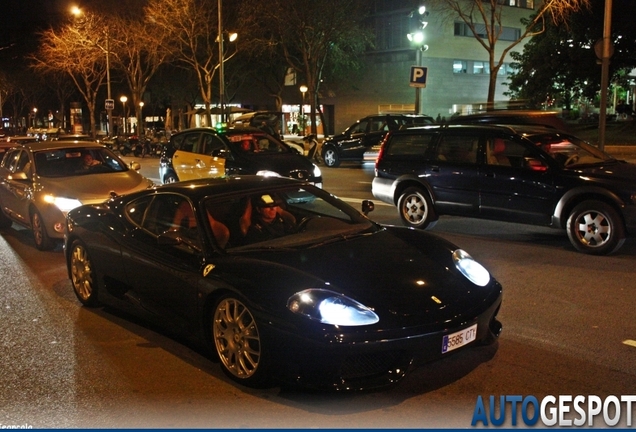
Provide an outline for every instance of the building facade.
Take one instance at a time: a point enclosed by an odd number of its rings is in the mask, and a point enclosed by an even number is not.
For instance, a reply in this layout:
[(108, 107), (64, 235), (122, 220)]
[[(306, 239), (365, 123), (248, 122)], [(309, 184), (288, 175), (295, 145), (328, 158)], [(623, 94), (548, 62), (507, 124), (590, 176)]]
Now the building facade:
[[(427, 67), (426, 87), (420, 90), (419, 100), (420, 104), (419, 112), (433, 117), (448, 118), (457, 112), (465, 113), (483, 110), (487, 100), (489, 77), (488, 52), (473, 35), (468, 26), (455, 15), (429, 9), (427, 15), (422, 19), (428, 23), (423, 30), (425, 38), (423, 42), (414, 45), (406, 36), (413, 31), (413, 17), (419, 4), (426, 6), (426, 0), (419, 3), (413, 0), (375, 0), (372, 17), (376, 38), (375, 48), (366, 55), (366, 67), (363, 75), (357, 82), (328, 91), (320, 97), (326, 119), (325, 132), (329, 134), (338, 133), (360, 118), (370, 114), (393, 112), (415, 112), (416, 90), (411, 84), (411, 66)], [(523, 31), (521, 19), (529, 17), (534, 11), (534, 0), (506, 0), (502, 8), (502, 31), (496, 46), (495, 57), (500, 58), (502, 51), (519, 38)], [(505, 81), (510, 71), (511, 58), (508, 52), (498, 75), (495, 100), (499, 102), (507, 101)], [(513, 50), (521, 52), (527, 39), (516, 46)]]

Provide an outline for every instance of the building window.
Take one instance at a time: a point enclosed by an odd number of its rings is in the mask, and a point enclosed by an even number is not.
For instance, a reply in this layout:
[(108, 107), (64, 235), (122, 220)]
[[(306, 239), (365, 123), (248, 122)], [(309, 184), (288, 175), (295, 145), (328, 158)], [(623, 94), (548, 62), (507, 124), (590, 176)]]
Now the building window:
[(488, 62), (477, 61), (473, 61), (473, 74), (489, 74), (489, 66)]
[[(499, 37), (500, 40), (509, 41), (515, 41), (519, 39), (521, 35), (521, 29), (517, 28), (507, 27), (503, 27), (501, 34)], [(458, 36), (475, 37), (469, 26), (463, 22), (455, 22), (454, 29), (454, 35)], [(482, 38), (486, 38), (487, 37), (485, 25), (476, 23), (475, 28), (477, 35)]]
[(500, 4), (513, 7), (521, 8), (534, 9), (534, 0), (499, 0), (499, 4)]
[(462, 73), (467, 73), (467, 62), (465, 61), (458, 60), (454, 60), (453, 65), (453, 73), (457, 74)]

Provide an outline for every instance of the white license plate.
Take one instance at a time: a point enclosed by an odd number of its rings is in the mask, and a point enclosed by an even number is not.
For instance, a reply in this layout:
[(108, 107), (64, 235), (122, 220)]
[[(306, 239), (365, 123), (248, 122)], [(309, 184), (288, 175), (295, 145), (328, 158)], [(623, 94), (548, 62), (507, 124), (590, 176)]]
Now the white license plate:
[(447, 335), (443, 337), (442, 348), (442, 353), (446, 353), (461, 347), (475, 340), (477, 333), (477, 323), (472, 326), (452, 334)]

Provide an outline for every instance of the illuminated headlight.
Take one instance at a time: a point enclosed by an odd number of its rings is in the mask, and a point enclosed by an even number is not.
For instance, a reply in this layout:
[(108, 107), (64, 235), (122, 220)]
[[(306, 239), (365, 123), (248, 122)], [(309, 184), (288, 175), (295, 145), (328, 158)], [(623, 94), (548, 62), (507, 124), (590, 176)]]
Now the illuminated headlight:
[(314, 163), (313, 176), (316, 177), (321, 177), (321, 172), (320, 168), (316, 165)]
[(350, 298), (332, 291), (320, 289), (309, 289), (294, 294), (288, 301), (287, 306), (291, 311), (305, 316), (310, 319), (319, 321), (320, 323), (342, 326), (359, 326), (375, 324), (379, 321), (379, 317), (372, 310)]
[(66, 198), (53, 196), (54, 195), (44, 195), (44, 201), (48, 203), (53, 204), (59, 208), (63, 213), (66, 213), (73, 209), (82, 205), (82, 204), (79, 200), (75, 199)]
[(279, 177), (281, 176), (277, 173), (272, 171), (265, 170), (261, 170), (257, 172), (256, 175), (268, 177)]
[(463, 250), (459, 249), (454, 251), (452, 256), (456, 267), (463, 275), (476, 285), (485, 286), (490, 282), (490, 274), (483, 266), (476, 261), (466, 252)]

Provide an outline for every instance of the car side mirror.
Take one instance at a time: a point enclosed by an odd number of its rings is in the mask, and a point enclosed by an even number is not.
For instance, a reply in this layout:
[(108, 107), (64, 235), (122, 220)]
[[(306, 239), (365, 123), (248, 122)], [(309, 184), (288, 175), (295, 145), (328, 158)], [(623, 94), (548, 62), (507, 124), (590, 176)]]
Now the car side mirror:
[(362, 212), (365, 216), (369, 213), (373, 211), (375, 207), (373, 201), (369, 200), (363, 200), (362, 203)]
[(27, 174), (25, 172), (21, 171), (14, 172), (16, 173), (11, 174), (10, 178), (14, 180), (27, 180), (28, 178)]
[(136, 170), (134, 171), (139, 171), (141, 167), (139, 163), (132, 161), (134, 162), (130, 162), (129, 167), (131, 169)]

